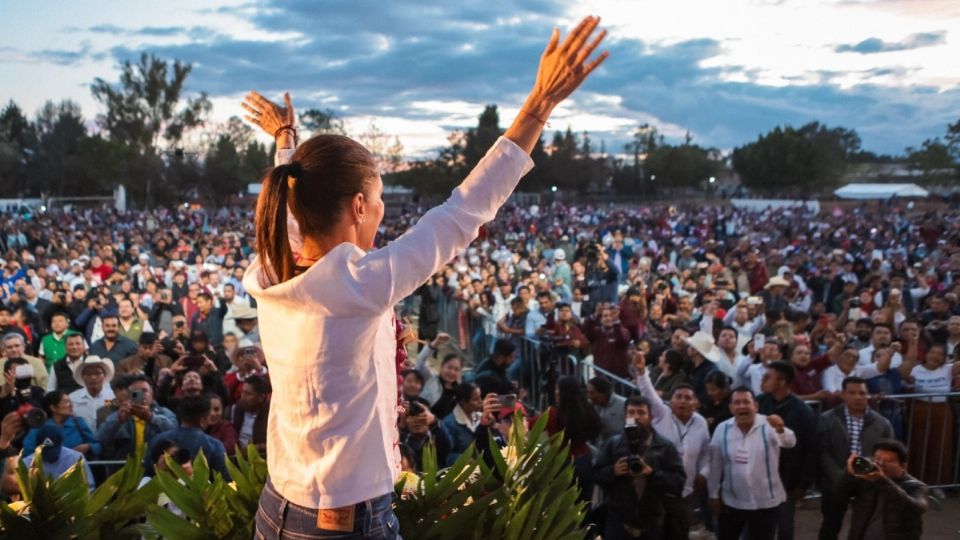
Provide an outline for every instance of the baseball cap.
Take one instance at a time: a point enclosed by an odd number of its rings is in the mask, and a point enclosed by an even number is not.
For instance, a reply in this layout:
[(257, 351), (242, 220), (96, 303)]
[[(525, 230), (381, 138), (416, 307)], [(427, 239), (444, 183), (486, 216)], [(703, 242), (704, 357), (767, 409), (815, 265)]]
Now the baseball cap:
[(55, 463), (60, 457), (63, 440), (63, 435), (61, 429), (57, 426), (49, 424), (45, 424), (39, 428), (36, 439), (42, 447), (42, 460), (46, 463)]

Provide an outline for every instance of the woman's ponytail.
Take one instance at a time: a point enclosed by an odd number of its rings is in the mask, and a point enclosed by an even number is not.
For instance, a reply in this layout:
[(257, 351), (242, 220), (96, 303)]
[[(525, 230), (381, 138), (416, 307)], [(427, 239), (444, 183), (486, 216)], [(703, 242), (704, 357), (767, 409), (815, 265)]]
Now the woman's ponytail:
[(274, 167), (264, 178), (261, 194), (258, 199), (255, 221), (258, 250), (264, 260), (264, 265), (271, 279), (278, 283), (290, 279), (293, 275), (295, 262), (289, 241), (287, 228), (288, 196), (288, 177), (296, 178), (302, 170), (295, 161), (290, 164)]

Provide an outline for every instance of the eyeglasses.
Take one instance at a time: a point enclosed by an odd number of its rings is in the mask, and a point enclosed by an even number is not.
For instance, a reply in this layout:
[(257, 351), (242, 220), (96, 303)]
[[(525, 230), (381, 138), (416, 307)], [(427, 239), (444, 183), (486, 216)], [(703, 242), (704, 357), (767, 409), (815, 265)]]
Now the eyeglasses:
[(175, 323), (174, 321), (174, 326), (178, 328), (183, 327), (187, 324), (186, 323), (185, 321), (176, 321)]

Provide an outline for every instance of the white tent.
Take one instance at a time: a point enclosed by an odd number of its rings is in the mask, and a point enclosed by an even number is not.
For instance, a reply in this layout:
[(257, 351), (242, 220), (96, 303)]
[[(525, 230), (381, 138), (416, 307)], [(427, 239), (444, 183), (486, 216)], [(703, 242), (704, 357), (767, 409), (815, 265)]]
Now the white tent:
[(835, 190), (835, 195), (842, 199), (857, 199), (861, 200), (874, 199), (889, 199), (893, 197), (906, 198), (925, 198), (929, 196), (928, 191), (913, 183), (903, 184), (852, 183)]

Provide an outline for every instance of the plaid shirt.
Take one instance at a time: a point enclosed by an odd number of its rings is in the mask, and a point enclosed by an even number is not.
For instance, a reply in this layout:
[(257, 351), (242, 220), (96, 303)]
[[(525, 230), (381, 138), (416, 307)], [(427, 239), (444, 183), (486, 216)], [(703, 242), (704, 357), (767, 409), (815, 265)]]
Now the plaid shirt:
[(856, 455), (860, 455), (862, 450), (861, 445), (861, 436), (864, 418), (863, 416), (858, 417), (851, 414), (849, 409), (845, 409), (846, 426), (850, 440), (850, 452)]

